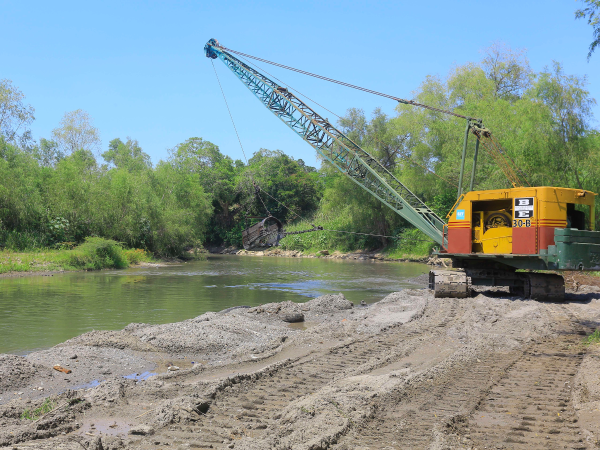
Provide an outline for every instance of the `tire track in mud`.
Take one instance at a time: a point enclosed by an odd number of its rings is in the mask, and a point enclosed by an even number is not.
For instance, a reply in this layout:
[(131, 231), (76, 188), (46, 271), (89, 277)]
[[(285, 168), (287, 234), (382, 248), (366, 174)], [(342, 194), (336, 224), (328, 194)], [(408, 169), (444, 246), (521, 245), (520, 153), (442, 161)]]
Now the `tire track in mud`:
[(570, 311), (568, 305), (548, 305), (552, 314), (561, 326), (557, 337), (533, 343), (510, 369), (502, 380), (493, 387), (469, 417), (468, 424), (463, 431), (466, 441), (476, 448), (536, 449), (589, 449), (577, 424), (576, 414), (572, 404), (572, 394), (573, 380), (583, 359), (584, 349), (581, 345), (582, 337), (591, 331), (587, 327), (580, 324), (576, 315)]
[(422, 380), (415, 385), (385, 397), (375, 408), (375, 417), (358, 430), (354, 430), (340, 440), (334, 448), (340, 450), (361, 449), (428, 449), (436, 438), (435, 434), (441, 432), (452, 418), (469, 412), (477, 404), (482, 394), (505, 367), (511, 364), (517, 356), (514, 352), (501, 355), (495, 354), (475, 359), (469, 363), (463, 361), (428, 380)]
[[(375, 417), (358, 430), (353, 430), (339, 440), (333, 448), (341, 450), (409, 449), (428, 449), (441, 440), (450, 448), (463, 448), (482, 449), (486, 448), (535, 449), (562, 448), (581, 449), (588, 448), (582, 442), (582, 437), (576, 424), (570, 393), (572, 381), (583, 358), (583, 352), (578, 344), (587, 330), (567, 308), (548, 305), (550, 315), (563, 326), (558, 336), (530, 344), (526, 350), (481, 355), (469, 364), (464, 362), (448, 369), (441, 375), (381, 399), (375, 407)], [(453, 442), (449, 444), (448, 435), (453, 435)]]
[[(335, 348), (323, 354), (311, 355), (275, 371), (266, 373), (254, 380), (247, 380), (224, 389), (217, 393), (207, 412), (197, 421), (190, 424), (174, 424), (160, 430), (151, 438), (138, 442), (135, 448), (148, 449), (163, 444), (181, 444), (194, 448), (229, 448), (231, 440), (246, 437), (261, 439), (266, 433), (266, 429), (280, 418), (281, 411), (291, 402), (309, 395), (330, 384), (341, 376), (354, 375), (361, 372), (361, 367), (368, 364), (368, 372), (381, 361), (381, 365), (389, 364), (389, 355), (400, 345), (410, 347), (411, 341), (420, 341), (424, 335), (428, 337), (438, 329), (443, 329), (456, 318), (458, 302), (453, 299), (438, 304), (433, 308), (427, 305), (422, 316), (408, 323), (388, 329), (376, 335), (355, 341), (342, 347)], [(408, 353), (418, 348), (414, 344)]]

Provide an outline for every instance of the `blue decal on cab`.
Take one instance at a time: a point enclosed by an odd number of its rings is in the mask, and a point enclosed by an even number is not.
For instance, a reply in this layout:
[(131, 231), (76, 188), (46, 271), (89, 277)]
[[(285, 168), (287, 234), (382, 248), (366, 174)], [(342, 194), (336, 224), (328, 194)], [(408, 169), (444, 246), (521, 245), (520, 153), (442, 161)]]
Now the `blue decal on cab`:
[(456, 219), (459, 220), (464, 220), (465, 218), (465, 210), (463, 209), (456, 211)]

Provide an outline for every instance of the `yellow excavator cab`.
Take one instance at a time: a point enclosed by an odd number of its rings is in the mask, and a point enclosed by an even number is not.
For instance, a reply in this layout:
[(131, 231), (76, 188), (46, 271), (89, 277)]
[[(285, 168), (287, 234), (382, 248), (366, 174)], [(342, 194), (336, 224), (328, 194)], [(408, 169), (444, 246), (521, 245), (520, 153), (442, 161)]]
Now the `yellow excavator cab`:
[(448, 235), (448, 253), (516, 254), (523, 255), (537, 254), (554, 244), (554, 229), (559, 228), (570, 228), (580, 230), (593, 230), (595, 218), (594, 203), (594, 193), (585, 190), (551, 187), (533, 187), (467, 192), (449, 214)]

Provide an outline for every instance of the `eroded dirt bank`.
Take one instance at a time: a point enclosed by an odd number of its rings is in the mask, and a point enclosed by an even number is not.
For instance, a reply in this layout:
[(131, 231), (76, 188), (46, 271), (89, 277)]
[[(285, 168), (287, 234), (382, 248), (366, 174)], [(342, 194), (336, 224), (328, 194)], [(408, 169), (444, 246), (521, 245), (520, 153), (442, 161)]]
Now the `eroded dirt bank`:
[[(487, 292), (468, 299), (434, 299), (428, 290), (404, 290), (368, 307), (353, 305), (341, 295), (319, 297), (302, 305), (288, 302), (209, 313), (187, 321), (163, 325), (132, 324), (120, 331), (100, 331), (84, 334), (55, 347), (26, 356), (0, 355), (0, 447), (52, 449), (147, 449), (168, 448), (315, 449), (595, 448), (600, 438), (600, 348), (582, 345), (582, 338), (600, 326), (600, 288), (579, 285), (563, 304), (541, 303)], [(33, 420), (27, 418), (45, 403), (58, 408)], [(68, 375), (51, 369), (54, 363), (73, 371)], [(303, 317), (305, 322), (289, 324)]]

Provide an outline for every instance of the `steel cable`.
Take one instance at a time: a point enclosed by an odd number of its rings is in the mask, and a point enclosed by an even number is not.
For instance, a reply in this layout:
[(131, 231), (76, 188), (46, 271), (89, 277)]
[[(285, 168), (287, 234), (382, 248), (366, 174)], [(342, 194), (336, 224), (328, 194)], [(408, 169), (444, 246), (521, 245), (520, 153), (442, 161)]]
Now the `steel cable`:
[(221, 49), (252, 59), (292, 71), (320, 79), (365, 92), (394, 100), (407, 105), (415, 106), (442, 113), (469, 120), (479, 120), (474, 118), (455, 113), (454, 112), (441, 109), (419, 103), (412, 100), (407, 100), (383, 93), (344, 82), (288, 66), (270, 61), (221, 46)]
[[(288, 84), (284, 82), (263, 68), (254, 63), (248, 61), (244, 56), (240, 57), (248, 64), (257, 68), (264, 72), (286, 86), (287, 88), (292, 90), (309, 100), (340, 119), (343, 120), (343, 118), (334, 112), (322, 105)], [(398, 155), (403, 160), (416, 165), (429, 172), (440, 179), (448, 184), (458, 187), (456, 184), (444, 178), (432, 170), (416, 161), (408, 157), (400, 155), (398, 150), (393, 152)], [(372, 137), (381, 145), (386, 145), (381, 141), (375, 136)]]

